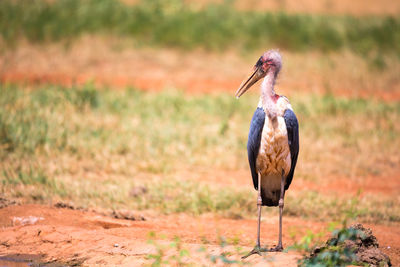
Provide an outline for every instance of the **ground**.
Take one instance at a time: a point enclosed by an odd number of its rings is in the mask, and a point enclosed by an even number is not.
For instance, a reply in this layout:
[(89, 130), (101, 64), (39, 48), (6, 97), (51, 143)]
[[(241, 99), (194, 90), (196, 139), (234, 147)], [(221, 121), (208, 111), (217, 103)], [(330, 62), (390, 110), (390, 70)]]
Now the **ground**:
[[(233, 250), (232, 246), (221, 249), (219, 237), (224, 237), (246, 250), (250, 250), (254, 244), (256, 232), (256, 218), (232, 219), (213, 214), (195, 216), (182, 213), (163, 214), (150, 210), (143, 211), (133, 210), (136, 219), (143, 216), (145, 220), (129, 220), (112, 218), (109, 213), (98, 209), (90, 210), (65, 207), (55, 207), (54, 202), (43, 205), (28, 203), (20, 199), (18, 204), (0, 208), (0, 255), (15, 258), (17, 254), (29, 254), (44, 262), (54, 261), (64, 263), (90, 265), (114, 265), (150, 264), (154, 259), (145, 258), (150, 254), (158, 254), (157, 248), (166, 246), (165, 255), (170, 257), (176, 249), (169, 246), (176, 235), (180, 238), (182, 245), (189, 250), (192, 259), (207, 266), (207, 254), (219, 255), (224, 249)], [(26, 84), (27, 88), (46, 83), (69, 85), (91, 82), (101, 86), (107, 86), (117, 89), (132, 86), (145, 90), (161, 90), (171, 88), (178, 88), (189, 94), (200, 94), (224, 91), (234, 93), (240, 83), (262, 52), (243, 55), (237, 55), (235, 51), (213, 54), (199, 50), (188, 52), (165, 49), (160, 50), (134, 47), (130, 41), (86, 36), (71, 44), (56, 44), (34, 45), (21, 42), (18, 48), (3, 53), (1, 57), (0, 78), (2, 83)], [(400, 100), (399, 64), (397, 60), (388, 63), (391, 67), (382, 72), (369, 69), (368, 62), (359, 57), (344, 51), (327, 55), (319, 52), (294, 53), (284, 52), (285, 66), (278, 85), (280, 93), (294, 95), (300, 93), (332, 93), (336, 96), (373, 98), (382, 101), (392, 102)], [(323, 177), (316, 180), (294, 179), (288, 194), (294, 196), (299, 193), (315, 191), (324, 194), (335, 194), (339, 199), (344, 195), (366, 195), (375, 199), (385, 198), (397, 200), (400, 192), (400, 170), (394, 154), (390, 171), (362, 177)], [(243, 169), (230, 171), (217, 169), (212, 171), (186, 170), (177, 173), (177, 177), (183, 179), (195, 179), (210, 186), (221, 185), (252, 188), (249, 170)], [(378, 239), (381, 249), (390, 256), (393, 266), (400, 266), (400, 222), (386, 220), (382, 222), (377, 220), (363, 224), (371, 228)], [(290, 247), (310, 230), (314, 232), (326, 231), (328, 220), (288, 216), (284, 216), (283, 241), (285, 247)], [(295, 266), (301, 255), (293, 251), (287, 253), (271, 253), (265, 258), (253, 256), (247, 260), (257, 265)], [(278, 229), (277, 211), (274, 216), (264, 216), (262, 223), (262, 243), (269, 246), (276, 244)], [(340, 9), (333, 9), (332, 13), (342, 13)], [(81, 161), (71, 164), (78, 168)], [(197, 251), (204, 245), (206, 252)], [(379, 4), (382, 10), (387, 5)], [(287, 1), (291, 6), (295, 1)], [(389, 13), (398, 11), (391, 9)], [(256, 199), (254, 190), (254, 206)]]
[[(97, 85), (115, 88), (123, 88), (130, 86), (146, 90), (159, 91), (171, 88), (175, 88), (191, 93), (235, 92), (238, 86), (250, 71), (263, 50), (242, 55), (234, 50), (221, 53), (210, 53), (199, 50), (187, 52), (170, 49), (156, 50), (152, 48), (138, 47), (130, 40), (86, 36), (71, 44), (48, 44), (44, 45), (20, 44), (15, 50), (6, 50), (0, 60), (0, 81), (14, 83), (34, 85), (50, 83), (68, 85), (92, 82)], [(399, 77), (400, 65), (395, 58), (387, 58), (386, 63), (389, 67), (383, 70), (375, 70), (368, 60), (345, 51), (336, 53), (311, 52), (295, 53), (285, 51), (283, 55), (284, 65), (277, 86), (279, 92), (287, 96), (302, 93), (333, 93), (337, 96), (372, 98), (389, 101), (400, 100), (400, 86)]]
[[(0, 255), (14, 255), (20, 253), (34, 255), (45, 255), (42, 261), (74, 262), (81, 262), (87, 265), (99, 264), (104, 265), (120, 264), (128, 266), (133, 263), (150, 263), (146, 258), (147, 254), (156, 253), (156, 247), (147, 241), (151, 238), (148, 232), (155, 231), (160, 236), (166, 236), (158, 242), (164, 243), (178, 235), (199, 262), (204, 261), (204, 256), (197, 255), (195, 249), (203, 245), (207, 247), (210, 253), (220, 250), (216, 238), (217, 234), (230, 238), (240, 237), (240, 246), (249, 251), (252, 245), (256, 227), (256, 220), (236, 220), (220, 218), (210, 215), (206, 215), (196, 218), (186, 215), (154, 216), (148, 215), (145, 221), (133, 221), (109, 218), (90, 211), (83, 211), (30, 204), (32, 205), (10, 206), (0, 210), (2, 229), (0, 233), (1, 242), (0, 247)], [(399, 225), (365, 225), (372, 228), (378, 239), (381, 249), (390, 256), (394, 267), (400, 263), (400, 236)], [(308, 230), (319, 231), (324, 230), (325, 223), (288, 217), (284, 222), (284, 246), (288, 248), (293, 242), (289, 234), (290, 230), (296, 229), (299, 238)], [(262, 238), (263, 244), (270, 246), (274, 245), (277, 231), (278, 218), (265, 218), (262, 223)], [(280, 266), (295, 266), (300, 255), (294, 252), (287, 253), (269, 253), (268, 258)], [(31, 215), (39, 219), (36, 223), (23, 225), (14, 218), (26, 218)], [(248, 260), (253, 263), (265, 263), (265, 259), (257, 256), (253, 256)]]
[[(220, 248), (218, 237), (222, 236), (230, 240), (236, 240), (243, 251), (250, 250), (253, 245), (256, 232), (256, 219), (228, 219), (212, 214), (193, 216), (182, 214), (161, 215), (151, 211), (133, 211), (137, 220), (116, 219), (99, 210), (79, 210), (69, 206), (51, 205), (24, 204), (13, 205), (0, 209), (0, 255), (13, 257), (17, 254), (42, 255), (41, 261), (73, 262), (91, 266), (95, 264), (106, 265), (114, 264), (130, 266), (133, 262), (147, 265), (151, 262), (146, 258), (148, 254), (157, 254), (157, 246), (148, 241), (155, 240), (156, 244), (166, 246), (165, 255), (170, 255), (174, 251), (168, 246), (175, 236), (180, 237), (182, 244), (191, 252), (191, 260), (195, 259), (199, 263), (207, 264), (206, 255), (197, 251), (199, 247), (204, 246), (209, 254), (217, 254), (225, 250), (232, 250), (232, 247)], [(396, 183), (389, 186), (388, 179), (372, 177), (356, 182), (346, 181), (342, 179), (336, 179), (321, 186), (315, 184), (293, 183), (290, 193), (314, 188), (323, 192), (353, 192), (362, 189), (364, 194), (380, 196), (381, 192), (395, 197), (399, 193), (400, 184)], [(377, 238), (383, 252), (390, 256), (393, 266), (400, 264), (400, 223), (365, 223), (365, 227), (370, 227)], [(284, 216), (283, 241), (285, 247), (289, 247), (299, 240), (309, 231), (327, 233), (328, 222), (306, 218)], [(254, 255), (249, 259), (250, 263), (263, 265), (269, 263), (281, 266), (296, 266), (297, 260), (302, 256), (292, 250), (288, 253), (269, 253), (266, 259)], [(276, 216), (263, 216), (261, 242), (270, 247), (277, 243), (278, 217), (276, 211)], [(239, 184), (244, 182), (244, 175), (234, 175), (223, 172), (211, 179), (204, 179), (205, 183), (222, 182), (229, 177), (230, 183)], [(155, 237), (150, 234), (157, 233)]]

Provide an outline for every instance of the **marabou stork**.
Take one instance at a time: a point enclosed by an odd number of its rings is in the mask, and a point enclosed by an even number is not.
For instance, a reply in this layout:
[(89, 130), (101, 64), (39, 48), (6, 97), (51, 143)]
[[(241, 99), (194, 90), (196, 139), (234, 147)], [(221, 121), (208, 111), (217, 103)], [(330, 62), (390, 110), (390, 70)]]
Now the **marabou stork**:
[[(256, 245), (253, 250), (242, 258), (245, 258), (253, 254), (257, 254), (261, 255), (261, 252), (272, 251), (282, 251), (282, 215), (284, 204), (284, 196), (292, 181), (299, 151), (299, 144), (298, 121), (287, 98), (276, 94), (274, 90), (275, 81), (282, 66), (282, 61), (281, 56), (277, 50), (271, 50), (264, 53), (257, 62), (250, 76), (243, 81), (236, 93), (237, 98), (244, 94), (252, 85), (262, 78), (264, 79), (261, 85), (261, 94), (258, 106), (251, 121), (247, 145), (248, 157), (254, 187), (258, 192), (257, 204), (258, 210), (258, 219), (257, 238)], [(260, 247), (260, 228), (261, 206), (279, 206), (279, 238), (277, 246), (268, 250)]]

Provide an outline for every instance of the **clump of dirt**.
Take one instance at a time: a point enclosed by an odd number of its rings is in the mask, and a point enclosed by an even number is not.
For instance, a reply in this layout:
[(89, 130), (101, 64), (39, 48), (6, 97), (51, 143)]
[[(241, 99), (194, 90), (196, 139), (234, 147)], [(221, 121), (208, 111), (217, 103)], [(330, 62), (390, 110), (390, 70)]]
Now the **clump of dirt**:
[(377, 238), (372, 234), (372, 230), (368, 228), (364, 228), (362, 224), (353, 224), (350, 228), (357, 230), (360, 234), (358, 235), (356, 240), (347, 240), (345, 246), (349, 247), (355, 251), (358, 261), (367, 263), (371, 266), (391, 266), (390, 258), (379, 249), (379, 244)]
[(137, 221), (145, 221), (146, 219), (142, 215), (133, 213), (132, 211), (126, 210), (113, 210), (111, 214), (111, 217), (118, 219), (123, 219)]
[(345, 251), (353, 253), (356, 263), (367, 263), (368, 265), (373, 267), (392, 266), (390, 258), (379, 249), (379, 244), (377, 238), (373, 235), (372, 230), (368, 228), (364, 228), (362, 224), (353, 224), (345, 231), (350, 234), (345, 235), (338, 233), (334, 237), (329, 239), (324, 247), (318, 247), (312, 252), (311, 257), (315, 257), (319, 254), (324, 252), (329, 251), (332, 246), (336, 246), (344, 248), (344, 252)]
[(54, 207), (58, 208), (62, 208), (74, 210), (85, 210), (84, 208), (80, 207), (76, 207), (74, 204), (62, 202), (56, 202), (58, 203), (54, 204)]
[(7, 199), (2, 197), (0, 197), (0, 209), (4, 208), (8, 206), (14, 205), (18, 205), (18, 203), (16, 201)]

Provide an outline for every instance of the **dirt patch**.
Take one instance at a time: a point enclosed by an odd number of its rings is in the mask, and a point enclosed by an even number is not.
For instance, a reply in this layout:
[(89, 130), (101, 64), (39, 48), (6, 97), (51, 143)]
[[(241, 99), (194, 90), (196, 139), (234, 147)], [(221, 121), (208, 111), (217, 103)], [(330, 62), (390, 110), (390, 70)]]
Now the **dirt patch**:
[[(289, 194), (292, 192), (313, 191), (325, 194), (340, 194), (345, 193), (349, 195), (355, 195), (359, 193), (360, 196), (371, 195), (381, 195), (397, 197), (400, 193), (400, 170), (393, 170), (384, 175), (357, 177), (350, 178), (346, 177), (328, 176), (323, 179), (318, 178), (314, 180), (308, 179), (302, 179), (296, 178), (289, 190)], [(182, 177), (181, 179), (193, 180), (210, 185), (228, 186), (241, 186), (245, 185), (252, 187), (250, 171), (246, 169), (236, 170), (209, 170), (199, 169), (195, 172), (188, 170), (186, 171), (181, 169), (176, 175), (178, 177)], [(143, 179), (147, 179), (146, 175)]]
[[(144, 221), (146, 220), (144, 216), (138, 213), (128, 210), (115, 210), (107, 211), (95, 210), (91, 210), (91, 212), (93, 212), (103, 216), (108, 216), (116, 219), (120, 219), (136, 221)], [(65, 209), (87, 211), (89, 210), (81, 207), (76, 207), (74, 204), (70, 203), (61, 202), (57, 202), (54, 206), (54, 207), (64, 209)], [(114, 224), (110, 223), (100, 223), (100, 225), (104, 225), (104, 228), (112, 228)]]
[(400, 193), (400, 174), (398, 170), (389, 173), (383, 176), (373, 176), (349, 178), (339, 177), (326, 177), (326, 179), (316, 181), (302, 180), (299, 179), (292, 185), (291, 190), (298, 191), (314, 191), (326, 194), (333, 193), (344, 193), (352, 195), (360, 194), (360, 196), (371, 195), (375, 195), (398, 196)]
[[(234, 93), (259, 56), (263, 51), (247, 55), (239, 55), (234, 51), (227, 51), (222, 54), (199, 51), (185, 52), (168, 49), (157, 50), (146, 48), (137, 49), (127, 40), (104, 39), (97, 37), (86, 37), (76, 41), (67, 49), (60, 44), (49, 44), (37, 46), (21, 42), (15, 50), (3, 53), (0, 57), (0, 81), (4, 83), (14, 83), (32, 86), (40, 84), (81, 85), (92, 81), (95, 85), (116, 88), (135, 87), (143, 90), (158, 91), (170, 88), (182, 90), (188, 93), (204, 93), (225, 92)], [(400, 100), (400, 86), (398, 72), (400, 66), (398, 61), (386, 62), (392, 67), (380, 72), (370, 70), (370, 64), (361, 58), (349, 53), (335, 54), (315, 53), (304, 53), (300, 54), (282, 51), (285, 64), (279, 79), (277, 92), (284, 95), (303, 93), (324, 93), (328, 91), (336, 95), (382, 99), (388, 101)], [(259, 93), (256, 89), (252, 93)]]
[(64, 208), (74, 210), (86, 210), (82, 207), (76, 207), (74, 204), (70, 203), (60, 202), (56, 202), (58, 203), (54, 204), (54, 207), (59, 208)]
[(146, 220), (145, 217), (140, 214), (138, 214), (129, 210), (113, 210), (111, 214), (112, 217), (118, 219), (122, 219), (136, 221), (144, 221)]
[(15, 205), (19, 204), (14, 200), (11, 200), (1, 197), (0, 198), (0, 209), (7, 207), (11, 205)]
[[(117, 219), (106, 217), (90, 211), (63, 209), (39, 205), (8, 206), (0, 210), (0, 241), (0, 256), (19, 253), (39, 255), (45, 255), (45, 261), (53, 261), (69, 262), (73, 260), (83, 260), (83, 264), (116, 265), (128, 265), (134, 262), (140, 265), (148, 262), (146, 255), (157, 252), (154, 245), (149, 244), (149, 233), (153, 232), (158, 235), (152, 238), (159, 243), (168, 246), (175, 236), (179, 236), (185, 246), (187, 246), (192, 256), (200, 260), (207, 260), (205, 256), (196, 252), (200, 246), (206, 246), (210, 253), (218, 253), (222, 250), (219, 244), (219, 236), (223, 236), (230, 240), (237, 240), (238, 244), (246, 250), (250, 249), (254, 244), (256, 225), (256, 220), (233, 220), (218, 217), (210, 214), (198, 217), (194, 217), (183, 214), (169, 215), (155, 215), (150, 213), (146, 215), (147, 221), (136, 221)], [(399, 225), (388, 226), (378, 225), (369, 225), (374, 231), (379, 240), (384, 252), (390, 256), (394, 265), (400, 264), (400, 229)], [(284, 246), (288, 247), (294, 242), (291, 236), (294, 232), (297, 240), (309, 230), (316, 232), (323, 230), (327, 225), (324, 223), (287, 217), (284, 217)], [(278, 221), (275, 217), (264, 218), (262, 224), (262, 244), (269, 246), (276, 245), (278, 229)], [(299, 255), (295, 253), (283, 254), (269, 254), (269, 261), (280, 266), (295, 266)], [(33, 224), (13, 226), (12, 221), (13, 217), (26, 217), (29, 216), (45, 218)], [(266, 264), (264, 258), (252, 257), (250, 261), (256, 264)], [(167, 250), (166, 254), (174, 252)]]

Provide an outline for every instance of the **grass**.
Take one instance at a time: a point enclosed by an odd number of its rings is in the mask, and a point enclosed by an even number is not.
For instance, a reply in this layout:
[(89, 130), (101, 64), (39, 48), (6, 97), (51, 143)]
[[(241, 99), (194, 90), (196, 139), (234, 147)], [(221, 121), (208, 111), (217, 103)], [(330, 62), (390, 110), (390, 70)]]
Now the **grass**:
[[(32, 90), (2, 84), (0, 88), (0, 192), (5, 195), (40, 202), (71, 200), (78, 205), (109, 208), (153, 209), (165, 214), (185, 212), (196, 215), (210, 212), (233, 218), (255, 216), (255, 196), (249, 180), (248, 186), (241, 188), (221, 182), (216, 184), (193, 177), (200, 170), (209, 170), (207, 175), (219, 170), (237, 171), (247, 169), (246, 150), (247, 133), (250, 119), (258, 98), (251, 94), (239, 101), (229, 94), (187, 96), (178, 91), (167, 91), (152, 93), (129, 89), (116, 91), (104, 88), (97, 88), (90, 84), (80, 87), (43, 86)], [(318, 183), (327, 177), (337, 176), (350, 178), (389, 173), (397, 168), (399, 161), (397, 154), (400, 129), (397, 122), (400, 116), (400, 104), (378, 102), (371, 100), (337, 98), (332, 95), (318, 96), (300, 96), (290, 98), (300, 121), (301, 151), (295, 179), (312, 181)], [(336, 219), (353, 208), (363, 221), (400, 221), (397, 210), (399, 200), (384, 196), (339, 196), (314, 192), (296, 192), (289, 191), (285, 211), (288, 215), (310, 217), (322, 220)], [(140, 186), (146, 188), (145, 193), (132, 195), (131, 190)]]
[[(150, 253), (146, 258), (148, 261), (152, 261), (150, 266), (154, 267), (159, 266), (202, 266), (217, 265), (215, 264), (226, 266), (230, 265), (239, 266), (252, 266), (252, 264), (248, 262), (242, 262), (239, 257), (245, 254), (242, 247), (238, 246), (237, 242), (229, 242), (222, 236), (218, 236), (219, 242), (218, 246), (210, 247), (209, 243), (203, 243), (203, 246), (195, 245), (190, 245), (184, 244), (178, 236), (174, 237), (172, 242), (168, 244), (168, 243), (164, 241), (165, 237), (161, 236), (157, 236), (155, 232), (150, 232), (149, 235), (148, 243), (152, 245), (156, 251), (156, 253)], [(162, 242), (154, 240), (161, 238)]]
[(318, 50), (329, 51), (347, 48), (363, 55), (379, 52), (400, 54), (400, 19), (393, 17), (373, 17), (357, 18), (345, 16), (291, 15), (280, 12), (276, 13), (235, 10), (229, 0), (220, 4), (211, 4), (201, 9), (196, 9), (180, 0), (159, 1), (161, 0), (141, 1), (135, 5), (126, 5), (119, 1), (107, 0), (90, 0), (84, 1), (74, 0), (48, 1), (6, 0), (0, 2), (0, 30), (3, 40), (9, 44), (16, 44), (22, 37), (34, 42), (71, 40), (83, 34), (108, 34), (132, 37), (140, 44), (148, 44), (189, 49), (200, 47), (213, 50), (224, 50), (229, 47), (248, 49), (274, 46), (293, 51)]

